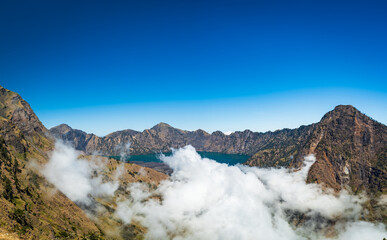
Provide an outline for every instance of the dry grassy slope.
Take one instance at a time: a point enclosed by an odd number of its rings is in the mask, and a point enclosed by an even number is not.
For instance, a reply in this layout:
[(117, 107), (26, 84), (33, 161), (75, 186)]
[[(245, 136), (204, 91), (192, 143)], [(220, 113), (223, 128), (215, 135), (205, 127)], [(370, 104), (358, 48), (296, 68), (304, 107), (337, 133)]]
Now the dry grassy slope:
[(41, 123), (28, 104), (19, 95), (0, 86), (0, 210), (0, 229), (4, 232), (16, 232), (22, 239), (42, 239), (69, 238), (73, 239), (92, 238), (100, 234), (99, 230), (92, 221), (88, 219), (82, 210), (61, 193), (56, 191), (41, 175), (30, 168), (31, 158), (40, 164), (47, 161), (46, 151), (53, 148), (52, 140), (46, 137), (47, 130)]
[(103, 177), (104, 181), (119, 181), (119, 187), (114, 197), (105, 197), (95, 198), (95, 204), (91, 207), (85, 207), (84, 210), (92, 213), (94, 221), (108, 239), (142, 239), (147, 230), (137, 223), (125, 224), (114, 214), (117, 207), (117, 202), (130, 199), (130, 192), (126, 189), (131, 183), (138, 182), (143, 183), (150, 188), (156, 188), (160, 181), (167, 179), (168, 176), (149, 168), (142, 167), (138, 165), (129, 163), (123, 163), (110, 158), (95, 156), (81, 156), (90, 161), (94, 161), (105, 167), (97, 174)]
[(18, 235), (16, 233), (12, 233), (4, 230), (5, 229), (0, 229), (0, 240), (18, 240), (20, 239)]
[[(146, 229), (135, 223), (128, 225), (123, 224), (114, 214), (117, 199), (130, 197), (126, 188), (129, 183), (136, 182), (144, 182), (150, 187), (156, 187), (160, 181), (168, 177), (156, 171), (133, 164), (122, 164), (113, 159), (99, 157), (99, 161), (105, 161), (105, 167), (101, 171), (105, 181), (113, 181), (117, 173), (117, 168), (122, 170), (119, 179), (120, 186), (114, 198), (103, 198), (95, 199), (95, 205), (91, 207), (83, 206), (79, 207), (51, 185), (44, 178), (36, 169), (36, 164), (45, 164), (48, 159), (47, 152), (53, 150), (54, 144), (47, 131), (32, 110), (28, 103), (23, 100), (19, 95), (0, 86), (0, 217), (0, 237), (8, 239), (97, 239), (101, 238), (112, 239), (141, 239)], [(93, 218), (91, 221), (84, 212), (92, 213)], [(86, 156), (87, 160), (94, 161), (96, 157)]]

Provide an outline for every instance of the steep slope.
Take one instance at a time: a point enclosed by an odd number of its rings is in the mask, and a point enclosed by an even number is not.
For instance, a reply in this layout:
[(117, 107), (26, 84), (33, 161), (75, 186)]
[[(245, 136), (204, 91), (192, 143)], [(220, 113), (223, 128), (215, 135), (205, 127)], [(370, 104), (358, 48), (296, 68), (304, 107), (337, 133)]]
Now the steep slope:
[(47, 130), (41, 123), (28, 104), (19, 95), (0, 86), (0, 203), (0, 228), (9, 232), (17, 232), (20, 238), (33, 239), (71, 238), (76, 239), (96, 237), (101, 233), (93, 222), (88, 219), (82, 210), (61, 193), (55, 190), (32, 166), (36, 163), (43, 163), (47, 161), (46, 151), (53, 149), (53, 141), (46, 137)]
[(360, 112), (352, 106), (338, 106), (332, 111), (326, 114), (319, 123), (309, 141), (305, 147), (311, 152), (315, 153), (318, 160), (311, 169), (309, 175), (309, 181), (323, 182), (336, 189), (348, 184), (355, 192), (361, 190), (367, 190), (385, 192), (387, 191), (387, 126), (373, 120)]
[[(351, 187), (353, 191), (367, 190), (373, 192), (387, 192), (387, 187), (386, 155), (387, 153), (387, 127), (384, 125), (373, 120), (360, 112), (352, 106), (339, 105), (334, 110), (324, 115), (320, 122), (316, 124), (310, 129), (310, 133), (299, 141), (281, 141), (272, 148), (265, 149), (261, 149), (248, 160), (247, 164), (251, 166), (272, 166), (276, 165), (285, 166), (300, 166), (303, 156), (312, 153), (316, 155), (317, 160), (310, 170), (308, 177), (308, 181), (322, 183), (337, 190), (347, 185)], [(283, 150), (282, 146), (290, 146)]]

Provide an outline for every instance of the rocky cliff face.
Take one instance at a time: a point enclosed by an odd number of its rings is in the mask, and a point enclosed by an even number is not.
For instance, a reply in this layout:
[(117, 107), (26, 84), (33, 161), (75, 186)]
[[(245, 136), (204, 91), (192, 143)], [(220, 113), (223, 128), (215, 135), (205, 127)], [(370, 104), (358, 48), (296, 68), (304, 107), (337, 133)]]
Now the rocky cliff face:
[(274, 165), (299, 167), (304, 156), (311, 153), (315, 154), (317, 160), (310, 170), (308, 177), (308, 181), (322, 183), (337, 190), (345, 186), (350, 186), (354, 192), (365, 190), (373, 192), (387, 192), (387, 186), (386, 156), (387, 152), (387, 127), (384, 125), (375, 121), (363, 114), (353, 107), (341, 105), (336, 107), (333, 111), (329, 112), (322, 118), (320, 122), (310, 127), (306, 135), (296, 140), (290, 139), (284, 141), (280, 141), (270, 148), (261, 149), (248, 160), (247, 164), (251, 166), (272, 166)]
[(373, 120), (360, 112), (352, 106), (338, 106), (332, 111), (326, 114), (317, 126), (305, 148), (310, 152), (314, 152), (318, 161), (314, 164), (309, 173), (308, 181), (313, 181), (326, 183), (331, 187), (338, 189), (345, 185), (349, 185), (355, 191), (367, 190), (385, 192), (387, 191), (387, 127), (384, 125)]

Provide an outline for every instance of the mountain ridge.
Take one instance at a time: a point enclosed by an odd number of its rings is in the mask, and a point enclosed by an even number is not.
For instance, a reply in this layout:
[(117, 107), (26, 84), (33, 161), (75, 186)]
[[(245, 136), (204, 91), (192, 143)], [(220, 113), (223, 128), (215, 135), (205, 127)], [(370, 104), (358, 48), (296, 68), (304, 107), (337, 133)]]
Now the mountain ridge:
[(387, 192), (386, 148), (387, 144), (387, 127), (383, 124), (374, 120), (361, 112), (351, 105), (338, 105), (332, 110), (326, 113), (319, 122), (293, 129), (284, 129), (262, 133), (249, 130), (237, 131), (227, 135), (219, 131), (208, 133), (203, 130), (188, 131), (175, 128), (165, 123), (160, 123), (151, 128), (141, 132), (128, 129), (111, 133), (103, 137), (98, 137), (92, 134), (83, 133), (77, 137), (78, 130), (73, 129), (63, 134), (58, 127), (51, 128), (50, 132), (55, 136), (67, 141), (74, 142), (77, 149), (87, 152), (98, 152), (105, 155), (118, 155), (122, 148), (118, 147), (130, 142), (130, 153), (134, 155), (168, 151), (172, 148), (178, 148), (190, 144), (198, 151), (243, 154), (251, 156), (245, 164), (250, 166), (269, 167), (286, 167), (299, 168), (302, 164), (304, 157), (309, 154), (315, 154), (317, 159), (308, 176), (308, 181), (321, 183), (337, 190), (349, 185), (354, 192), (364, 190), (375, 192)]
[[(191, 144), (199, 151), (207, 151), (229, 153), (247, 153), (252, 156), (245, 164), (252, 166), (297, 168), (301, 166), (306, 155), (313, 153), (317, 159), (308, 173), (307, 182), (321, 184), (336, 190), (347, 189), (355, 193), (366, 192), (369, 197), (368, 209), (370, 213), (367, 220), (387, 223), (387, 206), (379, 204), (378, 200), (381, 195), (386, 196), (387, 188), (387, 127), (365, 115), (351, 105), (340, 105), (324, 115), (319, 122), (293, 129), (285, 129), (260, 133), (247, 130), (235, 132), (229, 135), (216, 131), (210, 134), (203, 130), (187, 131), (175, 128), (165, 123), (160, 123), (141, 132), (130, 129), (114, 132), (102, 138), (70, 127), (64, 124), (48, 130), (43, 125), (27, 103), (16, 93), (0, 87), (0, 207), (0, 229), (18, 233), (23, 238), (38, 236), (45, 238), (58, 238), (62, 237), (94, 239), (101, 236), (101, 227), (108, 232), (108, 225), (120, 226), (120, 222), (113, 220), (109, 211), (100, 217), (100, 223), (91, 221), (79, 207), (59, 191), (53, 196), (45, 196), (54, 188), (40, 174), (29, 167), (29, 160), (34, 159), (41, 164), (47, 163), (47, 152), (53, 150), (54, 143), (53, 135), (65, 141), (70, 141), (78, 149), (88, 153), (98, 152), (107, 155), (118, 155), (126, 150), (127, 142), (131, 143), (131, 153), (151, 153), (155, 151), (169, 151), (171, 147), (176, 148)], [(134, 165), (126, 166), (124, 183), (138, 181), (140, 168)], [(130, 225), (123, 229), (132, 236), (142, 236), (145, 230), (140, 226)], [(108, 173), (110, 177), (115, 174), (113, 169), (117, 169), (117, 163), (110, 158)], [(167, 177), (150, 169), (148, 172), (157, 179), (163, 179)], [(106, 209), (114, 209), (109, 205), (105, 205)], [(153, 180), (139, 179), (144, 182)], [(118, 194), (127, 194), (124, 190)], [(55, 209), (62, 209), (58, 213)]]
[[(243, 136), (249, 137), (251, 135), (275, 135), (281, 132), (292, 132), (301, 129), (308, 128), (314, 124), (307, 125), (303, 125), (298, 128), (290, 129), (286, 128), (273, 131), (259, 132), (254, 132), (248, 129), (241, 131), (236, 131), (230, 134), (226, 134), (219, 130), (209, 133), (202, 129), (198, 129), (192, 131), (175, 128), (168, 124), (161, 122), (150, 128), (140, 131), (129, 129), (119, 130), (100, 137), (92, 133), (87, 133), (81, 130), (73, 128), (66, 124), (62, 124), (48, 129), (53, 136), (69, 142), (73, 143), (77, 150), (83, 151), (86, 153), (98, 152), (98, 146), (91, 147), (86, 145), (89, 141), (93, 141), (99, 143), (105, 139), (109, 139), (116, 137), (128, 136), (132, 137), (138, 134), (146, 135), (147, 134), (151, 134), (157, 132), (165, 132), (161, 134), (164, 134), (167, 132), (171, 133), (185, 134), (189, 137), (202, 136), (207, 137), (211, 136), (214, 139), (222, 137), (231, 138), (237, 138)], [(140, 154), (149, 154), (155, 151), (160, 151), (165, 152), (170, 151), (170, 148), (150, 149), (149, 151), (130, 148), (131, 152), (135, 155)], [(224, 148), (220, 149), (218, 145), (218, 149), (220, 152), (252, 155), (255, 151), (251, 149), (241, 149), (241, 151), (236, 150), (228, 151)], [(111, 149), (106, 149), (106, 152), (102, 151), (106, 155), (113, 155), (118, 153)], [(85, 142), (79, 143), (73, 140), (81, 140), (76, 137), (82, 138)], [(200, 145), (195, 147), (201, 149)], [(184, 140), (189, 142), (189, 138)], [(118, 143), (122, 143), (121, 139)], [(171, 148), (177, 148), (176, 146)], [(211, 152), (211, 149), (207, 150)]]

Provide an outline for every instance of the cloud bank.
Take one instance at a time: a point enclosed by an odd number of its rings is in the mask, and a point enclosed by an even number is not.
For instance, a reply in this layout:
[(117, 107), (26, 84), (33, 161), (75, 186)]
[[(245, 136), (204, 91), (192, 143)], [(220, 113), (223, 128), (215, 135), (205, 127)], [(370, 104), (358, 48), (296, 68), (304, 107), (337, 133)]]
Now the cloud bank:
[[(187, 146), (178, 150), (174, 150), (172, 156), (164, 156), (160, 158), (174, 170), (171, 178), (161, 183), (157, 189), (153, 191), (141, 184), (132, 184), (128, 189), (131, 193), (132, 199), (126, 207), (130, 212), (132, 219), (139, 222), (148, 228), (147, 239), (273, 239), (324, 239), (331, 237), (342, 239), (364, 239), (364, 235), (369, 239), (382, 239), (386, 234), (384, 225), (376, 225), (365, 222), (356, 221), (362, 210), (361, 205), (362, 199), (350, 195), (344, 191), (337, 195), (324, 191), (318, 184), (305, 184), (307, 172), (315, 160), (314, 156), (310, 155), (305, 158), (305, 167), (300, 171), (295, 172), (284, 169), (262, 169), (245, 166), (229, 166), (200, 156), (193, 147)], [(126, 209), (121, 205), (122, 210)]]
[[(171, 177), (163, 182), (155, 189), (144, 183), (137, 182), (125, 186), (130, 194), (127, 198), (118, 200), (115, 215), (125, 223), (137, 222), (147, 228), (146, 239), (263, 239), (267, 240), (288, 239), (382, 239), (387, 236), (385, 225), (358, 221), (363, 210), (361, 204), (364, 200), (358, 196), (354, 196), (344, 191), (338, 194), (323, 190), (318, 184), (306, 184), (305, 180), (310, 167), (315, 161), (313, 154), (305, 157), (305, 166), (299, 171), (292, 171), (285, 169), (262, 169), (240, 165), (230, 166), (200, 156), (191, 145), (174, 151), (171, 156), (161, 155), (160, 159), (174, 169)], [(77, 151), (58, 143), (48, 163), (43, 170), (47, 179), (72, 200), (88, 204), (91, 196), (112, 196), (119, 185), (115, 182), (102, 183), (101, 176), (92, 173), (104, 166), (94, 164), (78, 159)]]

